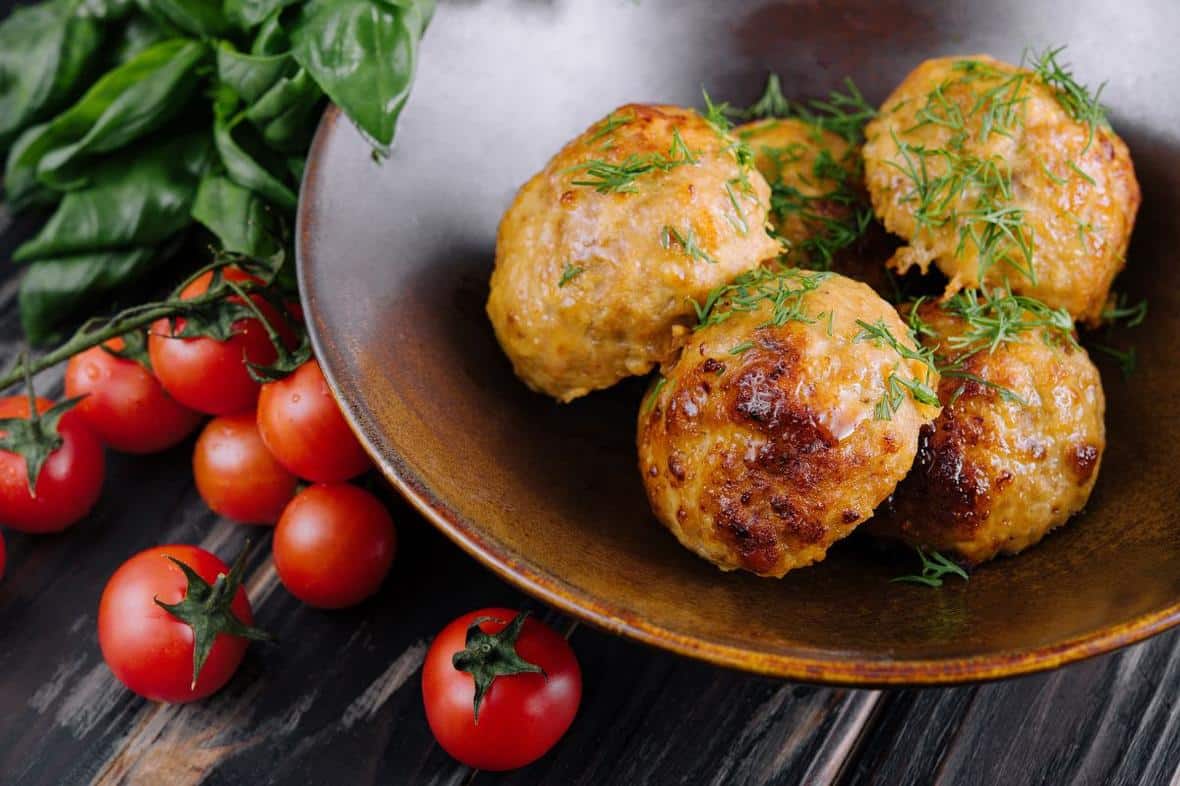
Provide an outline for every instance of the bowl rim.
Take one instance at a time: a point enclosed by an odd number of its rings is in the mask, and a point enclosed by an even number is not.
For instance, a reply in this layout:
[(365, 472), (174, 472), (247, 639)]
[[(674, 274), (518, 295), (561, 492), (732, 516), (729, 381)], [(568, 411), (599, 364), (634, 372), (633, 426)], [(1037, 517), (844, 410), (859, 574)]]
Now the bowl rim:
[(680, 633), (645, 620), (621, 615), (589, 595), (576, 592), (490, 542), (430, 492), (428, 486), (399, 459), (383, 454), (366, 434), (335, 370), (338, 360), (327, 337), (320, 334), (313, 317), (314, 286), (308, 269), (316, 264), (308, 244), (315, 227), (310, 212), (321, 174), (322, 152), (330, 137), (341, 127), (342, 111), (330, 103), (322, 116), (310, 149), (300, 192), (295, 231), (296, 274), (311, 344), (329, 387), (350, 428), (384, 476), (417, 511), (458, 546), (511, 585), (565, 613), (605, 631), (718, 666), (805, 682), (864, 687), (900, 685), (945, 685), (992, 680), (1049, 670), (1137, 643), (1180, 624), (1180, 598), (1164, 608), (1054, 644), (974, 656), (932, 659), (867, 659), (855, 657), (819, 656), (806, 651), (761, 652)]

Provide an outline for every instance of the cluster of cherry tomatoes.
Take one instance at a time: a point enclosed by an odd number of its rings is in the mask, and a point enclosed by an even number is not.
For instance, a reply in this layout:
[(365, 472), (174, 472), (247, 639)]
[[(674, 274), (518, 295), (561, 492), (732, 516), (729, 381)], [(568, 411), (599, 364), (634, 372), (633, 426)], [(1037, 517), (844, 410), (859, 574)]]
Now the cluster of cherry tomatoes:
[[(263, 296), (240, 291), (226, 300), (247, 306), (221, 333), (186, 329), (186, 318), (161, 319), (143, 334), (129, 334), (73, 355), (66, 368), (64, 402), (17, 396), (0, 399), (0, 524), (29, 533), (60, 532), (85, 516), (99, 499), (105, 472), (104, 448), (144, 455), (173, 447), (205, 423), (194, 447), (193, 468), (197, 490), (212, 510), (239, 523), (274, 525), (273, 554), (278, 579), (296, 598), (321, 609), (355, 605), (375, 593), (391, 568), (396, 546), (395, 528), (387, 509), (373, 494), (350, 482), (369, 470), (371, 464), (332, 397), (318, 363), (309, 356), (286, 374), (261, 382), (257, 370), (273, 368), (282, 353), (300, 344), (297, 306), (284, 313)], [(470, 766), (496, 770), (523, 766), (545, 753), (569, 729), (581, 698), (581, 674), (569, 643), (543, 623), (504, 609), (486, 609), (456, 619), (436, 637), (423, 668), (423, 692), (428, 722), (443, 748)], [(132, 691), (155, 701), (188, 702), (208, 696), (225, 685), (240, 665), (250, 640), (269, 638), (256, 627), (242, 580), (243, 560), (232, 567), (197, 545), (166, 545), (145, 550), (125, 562), (110, 578), (100, 601), (98, 631), (101, 650), (114, 675)], [(198, 276), (178, 294), (182, 300), (203, 296), (217, 275), (230, 282), (262, 283), (235, 267)], [(6, 550), (0, 536), (0, 578)]]

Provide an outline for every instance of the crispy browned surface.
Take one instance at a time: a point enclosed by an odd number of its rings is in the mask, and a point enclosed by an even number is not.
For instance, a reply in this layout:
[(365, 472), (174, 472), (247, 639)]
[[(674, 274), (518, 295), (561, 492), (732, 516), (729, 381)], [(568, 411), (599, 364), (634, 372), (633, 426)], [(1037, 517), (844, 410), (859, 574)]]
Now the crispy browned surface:
[[(643, 403), (639, 419), (638, 443), (640, 467), (653, 511), (684, 545), (726, 570), (742, 568), (761, 575), (776, 576), (823, 559), (828, 548), (871, 514), (910, 468), (916, 451), (919, 427), (935, 415), (931, 408), (916, 404), (907, 395), (890, 420), (874, 419), (874, 409), (885, 391), (885, 377), (895, 371), (924, 380), (926, 369), (920, 362), (902, 360), (894, 349), (859, 339), (857, 320), (883, 320), (895, 337), (906, 342), (906, 328), (892, 308), (865, 285), (832, 273), (818, 288), (804, 296), (804, 310), (812, 322), (790, 321), (780, 326), (762, 326), (773, 313), (768, 304), (695, 332), (678, 358), (663, 369), (666, 382)], [(746, 341), (754, 346), (743, 352), (733, 352)]]
[[(1004, 343), (993, 352), (981, 351), (967, 359), (962, 370), (1015, 393), (1025, 402), (1005, 400), (995, 388), (960, 378), (944, 377), (938, 391), (945, 408), (933, 424), (924, 427), (914, 469), (899, 486), (890, 501), (866, 527), (872, 533), (943, 551), (973, 565), (1001, 554), (1015, 554), (1039, 541), (1047, 532), (1064, 523), (1085, 505), (1095, 482), (1105, 444), (1103, 388), (1097, 371), (1084, 350), (1057, 340), (1044, 341), (1040, 334), (1028, 334), (1018, 343)], [(921, 307), (921, 315), (940, 335), (922, 339), (932, 345), (964, 333), (965, 322), (930, 302)]]
[[(960, 230), (970, 222), (960, 214), (950, 221), (920, 223), (915, 216), (917, 198), (914, 178), (905, 171), (910, 164), (897, 143), (944, 150), (954, 134), (965, 133), (964, 151), (971, 156), (996, 162), (1002, 171), (1010, 173), (1011, 193), (1003, 204), (1020, 209), (1033, 251), (1035, 282), (1017, 267), (1027, 266), (1019, 250), (1010, 249), (1016, 265), (1000, 261), (987, 267), (981, 282), (1002, 285), (1008, 279), (1014, 291), (1066, 309), (1077, 318), (1091, 323), (1098, 322), (1114, 277), (1122, 268), (1141, 195), (1127, 147), (1109, 127), (1098, 125), (1094, 129), (1069, 117), (1052, 90), (1028, 72), (982, 55), (969, 58), (943, 58), (925, 61), (908, 76), (883, 103), (880, 115), (867, 126), (864, 152), (866, 182), (877, 214), (888, 229), (909, 242), (893, 258), (894, 267), (903, 271), (916, 264), (924, 270), (932, 261), (951, 278), (950, 290), (981, 284), (980, 257), (973, 242), (961, 243)], [(989, 114), (984, 96), (1020, 72), (1026, 74), (1014, 93), (1001, 93), (1012, 100), (1016, 121), (1002, 133), (983, 130)], [(938, 96), (936, 115), (963, 114), (963, 131), (923, 117), (933, 94)], [(974, 60), (999, 76), (967, 76), (955, 64)], [(926, 157), (927, 175), (932, 180), (948, 171), (945, 159)], [(965, 211), (971, 207), (978, 191), (972, 185), (952, 207)]]
[[(752, 166), (744, 173), (734, 158), (732, 137), (720, 134), (691, 109), (634, 104), (619, 108), (609, 117), (634, 119), (609, 131), (601, 120), (565, 147), (522, 188), (502, 220), (497, 238), (496, 261), (487, 308), (498, 338), (520, 378), (533, 388), (566, 402), (631, 375), (645, 373), (674, 350), (679, 327), (688, 322), (692, 311), (688, 298), (701, 299), (710, 289), (778, 254), (778, 244), (765, 232), (769, 186)], [(619, 166), (633, 156), (670, 155), (676, 129), (697, 162), (636, 176), (632, 191), (603, 193), (575, 182), (589, 177), (583, 165), (597, 158)], [(693, 256), (666, 228), (695, 239), (703, 253)], [(579, 270), (562, 285), (565, 272)]]

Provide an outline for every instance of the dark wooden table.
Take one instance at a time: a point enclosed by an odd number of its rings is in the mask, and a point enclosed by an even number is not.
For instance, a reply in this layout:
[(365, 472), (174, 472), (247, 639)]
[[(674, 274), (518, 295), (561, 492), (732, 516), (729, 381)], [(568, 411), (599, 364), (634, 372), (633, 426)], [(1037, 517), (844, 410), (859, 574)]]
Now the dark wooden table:
[[(490, 574), (389, 493), (402, 541), (392, 575), (377, 598), (353, 610), (325, 614), (305, 607), (281, 589), (268, 553), (269, 531), (221, 520), (204, 506), (193, 487), (189, 443), (152, 458), (109, 455), (107, 485), (95, 513), (61, 536), (34, 537), (8, 532), (9, 570), (0, 585), (0, 784), (67, 786), (74, 784), (325, 784), (691, 784), (1180, 784), (1180, 633), (1167, 634), (1119, 653), (1046, 674), (993, 684), (928, 690), (846, 690), (789, 683), (724, 671), (610, 636), (549, 611)], [(456, 615), (487, 604), (530, 608), (569, 635), (584, 670), (584, 704), (568, 736), (540, 763), (508, 775), (475, 772), (452, 761), (434, 742), (423, 717), (418, 672), (431, 636)], [(167, 542), (196, 543), (230, 560), (249, 536), (257, 542), (248, 587), (259, 622), (281, 638), (278, 646), (252, 646), (242, 669), (221, 694), (195, 705), (167, 706), (146, 702), (120, 687), (102, 661), (96, 641), (96, 606), (105, 581), (122, 561), (144, 547)], [(4, 263), (0, 271), (0, 360), (7, 361), (20, 347), (14, 267)], [(0, 261), (32, 229), (0, 208)], [(61, 395), (60, 368), (38, 379), (42, 392)]]
[[(994, 684), (943, 689), (846, 690), (789, 683), (724, 671), (612, 637), (545, 609), (486, 571), (390, 494), (402, 544), (392, 575), (377, 598), (353, 610), (328, 614), (304, 607), (280, 587), (268, 551), (269, 531), (234, 525), (207, 511), (192, 485), (189, 442), (163, 455), (143, 458), (110, 455), (105, 493), (94, 514), (63, 535), (36, 538), (8, 532), (9, 571), (0, 585), (0, 785), (145, 784), (532, 784), (1004, 784), (1180, 784), (1180, 633), (1167, 634), (1119, 653), (1046, 674)], [(551, 754), (527, 769), (504, 775), (475, 772), (454, 762), (435, 744), (425, 722), (418, 683), (420, 666), (431, 636), (456, 615), (487, 604), (529, 608), (569, 635), (584, 670), (585, 700), (572, 729)], [(182, 707), (151, 704), (124, 690), (105, 668), (96, 643), (96, 606), (105, 581), (123, 560), (150, 544), (193, 542), (231, 559), (249, 536), (257, 542), (248, 587), (260, 624), (281, 637), (278, 646), (252, 646), (244, 666), (226, 689), (208, 701)], [(8, 361), (21, 346), (16, 307), (17, 281), (8, 254), (32, 227), (0, 208), (0, 361)], [(39, 379), (43, 393), (61, 394), (61, 369)], [(0, 18), (13, 3), (0, 0)]]

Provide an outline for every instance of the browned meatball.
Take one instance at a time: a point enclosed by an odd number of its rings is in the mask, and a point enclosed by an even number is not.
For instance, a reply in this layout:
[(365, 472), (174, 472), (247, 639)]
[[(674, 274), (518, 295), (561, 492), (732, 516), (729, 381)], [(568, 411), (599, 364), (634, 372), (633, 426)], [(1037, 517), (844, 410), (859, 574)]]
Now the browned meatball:
[(1084, 350), (1075, 344), (1068, 315), (999, 292), (991, 297), (963, 293), (945, 304), (925, 303), (917, 309), (925, 343), (938, 349), (945, 369), (938, 395), (944, 406), (940, 417), (923, 430), (915, 468), (867, 528), (870, 532), (944, 552), (972, 565), (1002, 554), (1015, 554), (1039, 541), (1048, 531), (1062, 524), (1085, 505), (1095, 483), (1105, 445), (1103, 391), (1098, 372)]
[(564, 148), (522, 188), (501, 222), (487, 310), (498, 338), (518, 375), (532, 388), (566, 402), (631, 375), (644, 374), (672, 353), (692, 316), (691, 300), (779, 253), (779, 244), (767, 234), (768, 184), (740, 153), (736, 139), (692, 110), (672, 106), (627, 105), (598, 122)]
[(887, 228), (909, 242), (894, 255), (893, 264), (900, 272), (917, 265), (924, 271), (932, 260), (951, 278), (950, 293), (964, 287), (1009, 284), (1015, 292), (1033, 296), (1088, 323), (1099, 322), (1114, 277), (1122, 268), (1141, 195), (1126, 145), (1105, 122), (1099, 105), (1064, 89), (1064, 75), (1051, 60), (1029, 71), (981, 55), (928, 60), (912, 72), (883, 104), (878, 117), (867, 125), (864, 152), (866, 181), (876, 212)]
[(860, 148), (836, 133), (800, 119), (783, 118), (761, 120), (738, 127), (735, 133), (751, 148), (756, 166), (772, 187), (770, 222), (776, 234), (786, 242), (786, 252), (782, 258), (787, 265), (817, 270), (832, 270), (867, 283), (880, 293), (890, 292), (884, 261), (888, 255), (879, 227), (872, 220), (872, 210), (864, 184)]
[(937, 375), (922, 357), (896, 312), (867, 286), (836, 274), (766, 268), (747, 274), (722, 292), (677, 358), (668, 365), (641, 407), (638, 426), (639, 465), (654, 513), (684, 545), (725, 570), (741, 568), (763, 576), (776, 576), (823, 559), (829, 547), (864, 521), (909, 470), (916, 454), (919, 429), (937, 414)]

